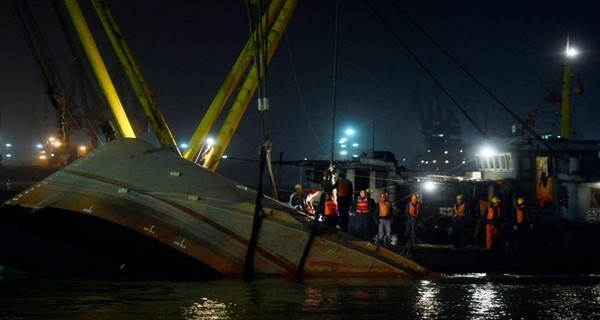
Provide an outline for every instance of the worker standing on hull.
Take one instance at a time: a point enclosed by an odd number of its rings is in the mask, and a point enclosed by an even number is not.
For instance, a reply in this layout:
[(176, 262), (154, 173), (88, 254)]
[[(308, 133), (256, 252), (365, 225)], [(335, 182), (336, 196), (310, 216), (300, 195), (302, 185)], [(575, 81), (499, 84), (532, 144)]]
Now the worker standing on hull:
[(355, 221), (354, 224), (355, 225), (352, 234), (353, 235), (363, 240), (369, 241), (371, 238), (371, 228), (372, 216), (369, 199), (370, 199), (365, 190), (360, 190), (359, 195), (357, 195), (354, 204)]
[(488, 207), (488, 211), (486, 217), (486, 249), (490, 250), (494, 249), (497, 245), (497, 243), (501, 225), (502, 214), (501, 210), (500, 201), (498, 197), (494, 196), (491, 200), (490, 206)]
[(378, 226), (378, 234), (376, 237), (376, 243), (380, 242), (384, 245), (389, 244), (391, 239), (391, 228), (393, 221), (393, 208), (392, 204), (388, 199), (386, 192), (380, 194), (380, 199), (377, 206)]
[(416, 242), (415, 227), (415, 222), (417, 218), (422, 212), (422, 205), (418, 198), (418, 194), (412, 194), (410, 200), (407, 204), (405, 208), (405, 214), (406, 218), (405, 225), (404, 238), (408, 241), (406, 242), (411, 244)]
[(515, 210), (515, 223), (514, 228), (516, 235), (515, 250), (518, 252), (523, 252), (527, 250), (529, 244), (528, 241), (530, 231), (533, 225), (530, 213), (525, 203), (525, 198), (517, 198), (517, 207)]
[(334, 200), (331, 194), (327, 192), (326, 196), (326, 200), (324, 206), (324, 223), (329, 226), (335, 228), (338, 224), (337, 205)]
[(349, 210), (352, 205), (353, 201), (353, 186), (351, 181), (347, 179), (345, 173), (340, 173), (339, 177), (335, 184), (333, 185), (333, 189), (336, 189), (337, 193), (337, 201), (339, 216), (339, 226), (342, 231), (348, 232), (349, 216)]
[(452, 215), (453, 229), (453, 243), (454, 247), (461, 248), (465, 247), (466, 237), (466, 228), (468, 213), (468, 205), (464, 198), (462, 194), (458, 194), (456, 198), (456, 202), (452, 208), (453, 217)]

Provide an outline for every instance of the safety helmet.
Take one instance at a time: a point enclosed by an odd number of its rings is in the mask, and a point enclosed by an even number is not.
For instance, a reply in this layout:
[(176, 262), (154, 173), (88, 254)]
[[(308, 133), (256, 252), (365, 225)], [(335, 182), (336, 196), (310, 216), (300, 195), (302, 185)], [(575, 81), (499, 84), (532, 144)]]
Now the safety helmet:
[(494, 204), (498, 204), (500, 203), (500, 199), (498, 197), (494, 196), (493, 198), (492, 196), (491, 203)]
[(524, 203), (525, 201), (525, 199), (521, 197), (517, 199), (517, 204), (520, 205)]
[(301, 184), (297, 184), (293, 187), (296, 189), (302, 189), (302, 185)]
[(386, 199), (387, 195), (388, 194), (384, 192), (380, 194), (380, 199)]
[(462, 194), (458, 194), (456, 197), (457, 200), (463, 200), (463, 195)]
[(366, 190), (365, 188), (365, 191), (367, 194), (371, 194), (372, 193), (372, 189), (371, 188), (367, 188)]

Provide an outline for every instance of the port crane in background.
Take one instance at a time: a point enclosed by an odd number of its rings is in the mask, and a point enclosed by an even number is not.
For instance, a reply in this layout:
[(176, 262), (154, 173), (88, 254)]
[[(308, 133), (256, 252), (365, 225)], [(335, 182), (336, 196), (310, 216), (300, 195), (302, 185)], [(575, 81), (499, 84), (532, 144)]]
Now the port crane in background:
[[(44, 84), (46, 94), (55, 110), (57, 115), (57, 135), (56, 140), (52, 141), (52, 150), (60, 154), (65, 153), (70, 153), (70, 139), (67, 128), (67, 100), (62, 88), (64, 87), (60, 76), (52, 56), (29, 7), (25, 1), (7, 1), (7, 4), (11, 7), (12, 13), (27, 42), (27, 44), (33, 56), (36, 65)], [(60, 157), (55, 157), (56, 164), (50, 163), (51, 166), (60, 166), (61, 161)], [(40, 136), (41, 142), (45, 141), (46, 138)]]

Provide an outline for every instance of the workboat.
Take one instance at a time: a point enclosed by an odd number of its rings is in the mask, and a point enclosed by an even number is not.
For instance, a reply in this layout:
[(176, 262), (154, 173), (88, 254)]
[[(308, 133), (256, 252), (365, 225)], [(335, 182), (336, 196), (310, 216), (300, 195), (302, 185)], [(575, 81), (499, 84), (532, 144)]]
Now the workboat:
[(353, 237), (339, 230), (309, 219), (303, 213), (265, 195), (261, 202), (255, 245), (251, 241), (257, 192), (186, 160), (172, 152), (137, 139), (123, 139), (110, 142), (67, 166), (6, 201), (0, 209), (0, 264), (43, 275), (60, 276), (179, 275), (244, 277), (249, 270), (253, 276), (278, 277), (302, 280), (352, 278), (401, 280), (432, 276), (429, 270), (393, 251)]

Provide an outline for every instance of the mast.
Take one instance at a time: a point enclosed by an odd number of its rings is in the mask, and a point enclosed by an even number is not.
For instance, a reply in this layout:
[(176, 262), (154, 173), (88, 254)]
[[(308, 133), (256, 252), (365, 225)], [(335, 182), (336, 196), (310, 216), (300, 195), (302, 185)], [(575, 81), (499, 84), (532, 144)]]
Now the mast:
[(571, 135), (570, 114), (570, 87), (569, 80), (571, 76), (573, 76), (570, 72), (570, 58), (576, 55), (576, 50), (570, 47), (569, 38), (567, 38), (566, 52), (566, 56), (564, 66), (562, 81), (561, 113), (561, 124), (560, 137), (564, 139), (569, 139)]

